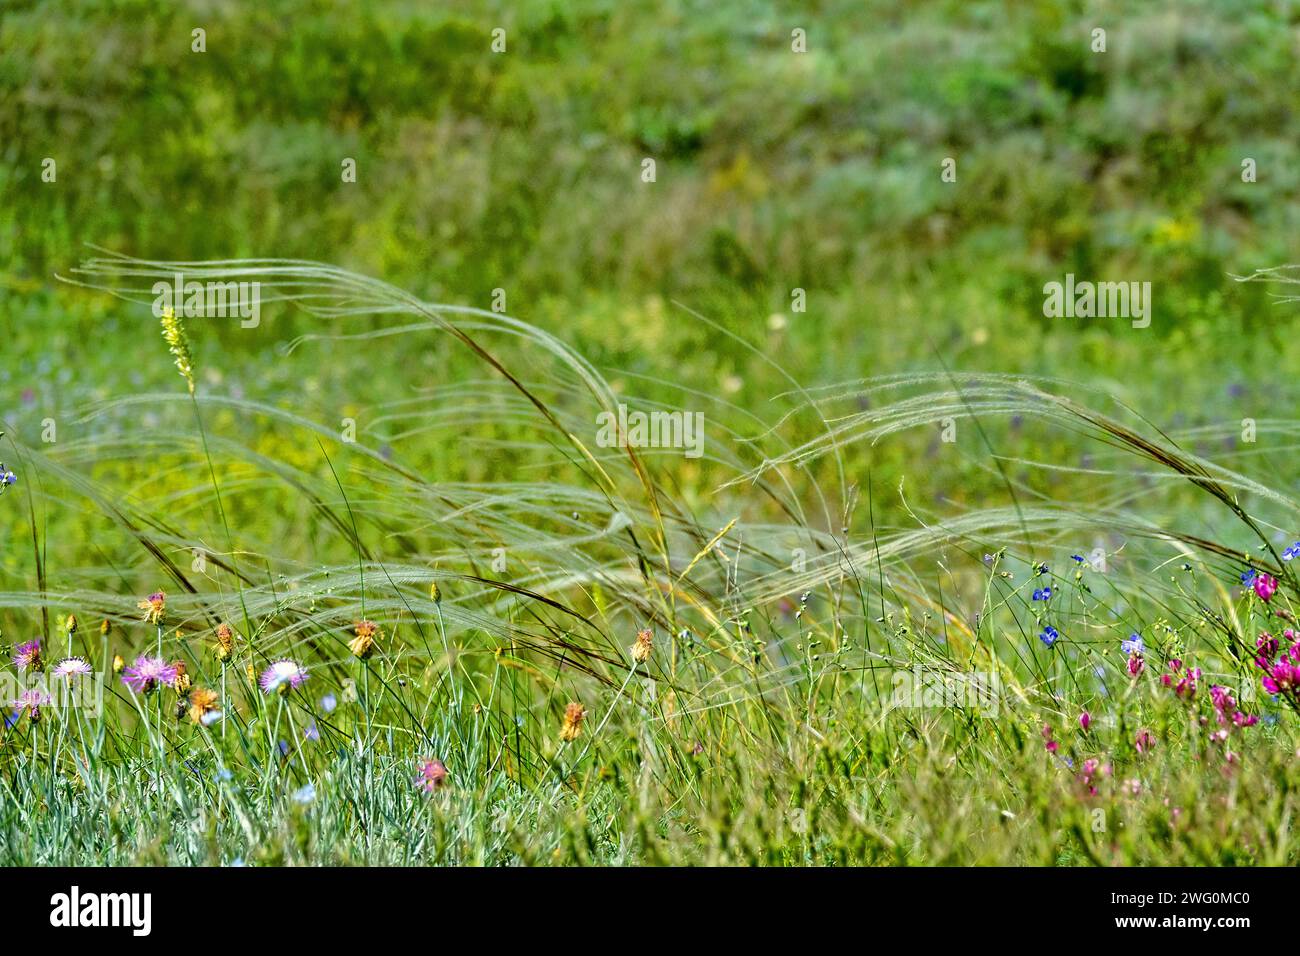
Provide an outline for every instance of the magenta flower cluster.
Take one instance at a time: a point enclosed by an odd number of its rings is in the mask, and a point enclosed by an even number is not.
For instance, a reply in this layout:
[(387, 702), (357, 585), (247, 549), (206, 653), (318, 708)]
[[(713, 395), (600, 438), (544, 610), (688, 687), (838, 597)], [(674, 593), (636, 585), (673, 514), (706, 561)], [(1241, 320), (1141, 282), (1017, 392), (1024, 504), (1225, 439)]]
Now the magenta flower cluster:
[(1300, 701), (1300, 642), (1292, 629), (1285, 629), (1283, 636), (1290, 646), (1279, 655), (1282, 643), (1267, 632), (1262, 632), (1257, 641), (1256, 665), (1265, 672), (1260, 680), (1264, 690), (1273, 695), (1284, 695)]

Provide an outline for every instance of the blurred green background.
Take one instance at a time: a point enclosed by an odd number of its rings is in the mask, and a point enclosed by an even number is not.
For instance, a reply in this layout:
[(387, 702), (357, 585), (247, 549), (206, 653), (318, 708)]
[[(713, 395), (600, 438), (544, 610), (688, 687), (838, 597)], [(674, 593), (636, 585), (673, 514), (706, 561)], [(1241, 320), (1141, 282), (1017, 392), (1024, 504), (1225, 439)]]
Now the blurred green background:
[[(147, 309), (55, 282), (96, 244), (137, 256), (180, 259), (246, 256), (304, 257), (343, 264), (440, 301), (488, 307), (493, 288), (505, 289), (510, 313), (548, 329), (654, 398), (653, 376), (760, 409), (790, 382), (677, 305), (695, 309), (752, 342), (807, 385), (924, 368), (1024, 372), (1101, 385), (1164, 425), (1229, 424), (1292, 400), (1300, 356), (1290, 309), (1270, 301), (1266, 286), (1234, 284), (1227, 275), (1297, 260), (1298, 10), (1278, 0), (1158, 3), (828, 2), (396, 2), (5, 2), (0, 9), (0, 228), (0, 415), (33, 444), (42, 419), (92, 399), (175, 385)], [(408, 397), (414, 384), (443, 383), (482, 374), (463, 350), (384, 339), (360, 349), (320, 344), (309, 361), (285, 361), (277, 346), (321, 321), (270, 306), (258, 331), (213, 322), (195, 330), (202, 388), (283, 402), (331, 422), (353, 401)], [(1142, 331), (1121, 320), (1044, 319), (1042, 285), (1070, 273), (1096, 280), (1151, 281), (1155, 321)], [(422, 451), (449, 476), (483, 469), (430, 445)], [(957, 159), (957, 182), (940, 181), (944, 157)], [(1107, 29), (1107, 52), (1091, 51), (1093, 28)], [(791, 311), (792, 289), (807, 290), (807, 312)], [(57, 182), (41, 182), (44, 158), (57, 160)], [(657, 182), (640, 181), (645, 157), (657, 161)], [(191, 52), (193, 28), (206, 30), (206, 53)], [(1242, 159), (1256, 160), (1258, 181), (1242, 182)], [(342, 182), (343, 159), (356, 159), (357, 182)], [(792, 52), (792, 30), (806, 31), (807, 53)], [(495, 28), (506, 30), (506, 53), (490, 50)], [(408, 375), (379, 374), (399, 362)]]

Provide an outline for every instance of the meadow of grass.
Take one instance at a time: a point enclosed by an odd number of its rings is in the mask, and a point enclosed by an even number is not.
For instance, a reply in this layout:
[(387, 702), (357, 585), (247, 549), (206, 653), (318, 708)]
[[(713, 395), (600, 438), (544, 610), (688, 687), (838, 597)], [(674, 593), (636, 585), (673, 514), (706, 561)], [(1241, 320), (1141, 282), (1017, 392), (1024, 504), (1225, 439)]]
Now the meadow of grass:
[[(1295, 15), (1273, 3), (1088, 4), (824, 3), (797, 18), (769, 3), (667, 4), (652, 12), (603, 1), (342, 6), (317, 0), (211, 7), (9, 2), (0, 16), (0, 457), (16, 480), (0, 486), (0, 641), (15, 660), (5, 679), (103, 687), (102, 707), (12, 706), (0, 740), (0, 855), (11, 864), (1292, 864), (1300, 743), (1289, 673), (1296, 581), (1294, 307), (1269, 297), (1287, 287), (1232, 279), (1295, 258)], [(1043, 318), (1042, 286), (1066, 274), (1153, 281), (1153, 324)], [(261, 324), (188, 317), (165, 342), (149, 289), (174, 275), (262, 284)], [(600, 446), (597, 417), (618, 407), (703, 413), (705, 452)], [(281, 660), (303, 669), (267, 693), (259, 682)], [(158, 679), (128, 681), (140, 656), (162, 660)], [(1111, 25), (1105, 57), (1087, 51), (1098, 18)], [(66, 658), (85, 660), (90, 676), (54, 676)], [(792, 26), (808, 30), (809, 53), (790, 52)], [(487, 51), (494, 26), (511, 37), (505, 55)], [(943, 157), (958, 157), (958, 182), (940, 181)], [(638, 179), (643, 156), (657, 158), (657, 182)], [(342, 158), (357, 159), (357, 182), (340, 182)], [(1241, 181), (1242, 157), (1258, 161), (1258, 181)], [(208, 50), (191, 53), (191, 29), (202, 24)]]

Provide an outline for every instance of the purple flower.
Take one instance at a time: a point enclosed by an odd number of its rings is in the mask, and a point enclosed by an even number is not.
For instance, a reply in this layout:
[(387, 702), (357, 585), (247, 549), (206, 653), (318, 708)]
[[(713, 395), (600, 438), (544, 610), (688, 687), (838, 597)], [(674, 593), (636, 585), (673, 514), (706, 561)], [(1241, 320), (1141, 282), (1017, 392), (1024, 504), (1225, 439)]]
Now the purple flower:
[(178, 678), (178, 670), (175, 664), (170, 664), (161, 658), (140, 655), (135, 662), (124, 669), (122, 680), (134, 693), (150, 693), (160, 684), (172, 685)]
[(12, 659), (15, 668), (21, 672), (27, 670), (39, 671), (43, 668), (40, 653), (40, 640), (38, 639), (16, 646)]
[(1046, 647), (1051, 648), (1056, 643), (1060, 636), (1056, 628), (1050, 625), (1046, 625), (1039, 637), (1039, 638)]
[(1122, 641), (1121, 646), (1121, 651), (1125, 654), (1143, 654), (1145, 651), (1144, 641), (1139, 634), (1133, 632), (1130, 637)]
[(2, 492), (5, 487), (16, 484), (17, 480), (16, 476), (12, 471), (7, 469), (3, 463), (0, 463), (0, 490)]
[(1045, 601), (1049, 600), (1052, 594), (1052, 588), (1050, 586), (1034, 590), (1032, 596), (1033, 601)]
[(269, 694), (277, 692), (284, 694), (301, 685), (307, 677), (306, 671), (298, 664), (290, 660), (284, 659), (272, 663), (262, 674), (260, 678), (260, 686), (264, 693)]
[(74, 656), (59, 661), (54, 667), (51, 672), (53, 676), (69, 679), (91, 675), (93, 670), (90, 664), (83, 658)]
[(25, 709), (32, 721), (40, 720), (40, 708), (52, 701), (52, 696), (38, 688), (32, 688), (25, 691), (17, 698), (11, 702), (13, 707), (17, 708), (19, 714)]
[(1253, 580), (1253, 587), (1255, 592), (1262, 601), (1269, 602), (1277, 590), (1278, 584), (1277, 580), (1268, 574), (1260, 573)]

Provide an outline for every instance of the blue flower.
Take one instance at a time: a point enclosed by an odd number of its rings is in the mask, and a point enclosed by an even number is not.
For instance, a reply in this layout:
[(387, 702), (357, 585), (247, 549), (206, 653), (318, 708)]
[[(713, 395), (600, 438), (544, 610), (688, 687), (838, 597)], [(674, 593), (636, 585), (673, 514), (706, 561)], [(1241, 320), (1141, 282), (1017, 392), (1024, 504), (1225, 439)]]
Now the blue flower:
[(1056, 628), (1050, 625), (1046, 625), (1039, 637), (1046, 647), (1051, 648), (1060, 636)]
[(1242, 584), (1247, 586), (1251, 585), (1257, 575), (1257, 571), (1253, 568), (1249, 568), (1244, 572), (1240, 576)]
[(1300, 557), (1300, 540), (1282, 551), (1281, 556), (1284, 561), (1289, 561), (1296, 557)]
[(1071, 559), (1077, 563), (1083, 564), (1085, 560), (1084, 556), (1079, 555), (1075, 554), (1071, 555)]
[(308, 783), (294, 792), (291, 798), (297, 803), (303, 805), (309, 804), (316, 799), (316, 790), (314, 784)]
[(1035, 589), (1032, 595), (1032, 600), (1037, 601), (1046, 601), (1052, 596), (1052, 588), (1050, 586), (1040, 589)]
[(5, 467), (3, 463), (0, 463), (0, 490), (8, 486), (16, 484), (17, 480), (16, 475)]
[(303, 734), (304, 739), (310, 741), (315, 741), (320, 739), (319, 731), (316, 723), (313, 719), (304, 729)]
[(1145, 653), (1145, 648), (1144, 641), (1138, 633), (1132, 633), (1129, 638), (1122, 641), (1121, 645), (1121, 649), (1124, 654), (1130, 654), (1134, 653), (1141, 654)]
[(327, 713), (333, 712), (337, 706), (337, 697), (332, 693), (327, 693), (321, 698), (320, 703), (322, 709)]

